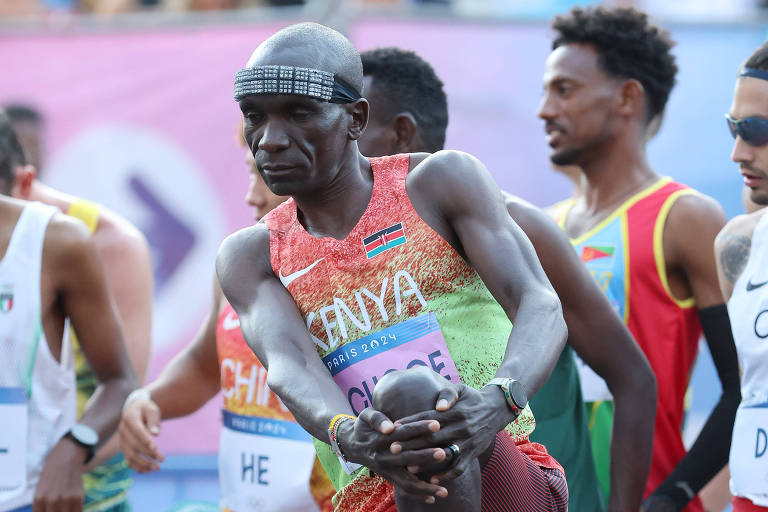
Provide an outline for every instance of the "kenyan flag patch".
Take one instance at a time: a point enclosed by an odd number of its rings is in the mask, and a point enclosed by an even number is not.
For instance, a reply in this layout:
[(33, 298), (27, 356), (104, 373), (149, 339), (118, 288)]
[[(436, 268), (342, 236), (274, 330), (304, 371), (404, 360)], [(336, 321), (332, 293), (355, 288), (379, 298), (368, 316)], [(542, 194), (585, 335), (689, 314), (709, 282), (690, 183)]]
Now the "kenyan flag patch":
[(389, 249), (405, 243), (406, 239), (402, 223), (397, 223), (368, 236), (363, 239), (364, 248), (368, 259), (369, 259)]
[(0, 313), (6, 313), (10, 312), (13, 307), (13, 287), (10, 285), (7, 285), (0, 287)]
[(610, 258), (615, 253), (615, 247), (611, 245), (599, 245), (589, 246), (587, 245), (582, 248), (581, 258), (583, 262), (587, 262), (604, 258)]

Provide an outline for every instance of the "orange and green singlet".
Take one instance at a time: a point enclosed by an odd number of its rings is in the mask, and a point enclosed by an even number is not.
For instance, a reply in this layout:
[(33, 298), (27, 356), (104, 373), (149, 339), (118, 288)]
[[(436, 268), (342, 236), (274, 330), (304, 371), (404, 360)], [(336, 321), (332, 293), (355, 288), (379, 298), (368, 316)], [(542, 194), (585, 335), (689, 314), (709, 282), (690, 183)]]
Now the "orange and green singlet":
[[(696, 355), (701, 329), (693, 297), (680, 300), (674, 296), (668, 283), (663, 248), (663, 233), (668, 214), (677, 199), (683, 195), (696, 193), (693, 189), (663, 177), (652, 185), (633, 196), (587, 233), (571, 241), (574, 248), (631, 332), (648, 359), (657, 379), (658, 396), (652, 464), (645, 492), (646, 497), (669, 475), (686, 453), (682, 439), (682, 429), (686, 389)], [(612, 399), (604, 382), (579, 360), (583, 394), (591, 413), (590, 425), (596, 465), (604, 488), (608, 490), (610, 435), (613, 416)], [(703, 510), (700, 500), (696, 497), (684, 511), (699, 512)], [(572, 202), (556, 220), (564, 228)]]
[[(329, 237), (317, 238), (309, 234), (297, 219), (297, 205), (292, 199), (284, 203), (264, 217), (270, 232), (270, 251), (273, 270), (293, 297), (306, 323), (318, 354), (356, 413), (370, 405), (373, 387), (388, 370), (422, 366), (430, 368), (452, 381), (480, 388), (493, 378), (503, 358), (512, 326), (504, 311), (490, 293), (478, 275), (444, 239), (422, 220), (410, 202), (405, 185), (409, 164), (408, 154), (370, 159), (374, 183), (369, 205), (349, 235), (341, 240)], [(529, 408), (507, 429), (520, 448), (542, 467), (558, 467), (541, 446), (527, 441), (536, 424)], [(344, 488), (354, 477), (354, 487), (365, 488), (371, 479), (365, 467), (350, 476), (345, 473), (327, 443), (315, 440), (317, 453), (337, 489)]]
[(226, 302), (219, 315), (216, 328), (216, 341), (223, 398), (222, 425), (219, 453), (219, 477), (221, 489), (221, 508), (223, 512), (314, 511), (328, 512), (332, 510), (331, 498), (335, 491), (316, 457), (311, 436), (302, 429), (276, 395), (267, 387), (267, 372), (243, 338), (238, 317), (232, 306)]

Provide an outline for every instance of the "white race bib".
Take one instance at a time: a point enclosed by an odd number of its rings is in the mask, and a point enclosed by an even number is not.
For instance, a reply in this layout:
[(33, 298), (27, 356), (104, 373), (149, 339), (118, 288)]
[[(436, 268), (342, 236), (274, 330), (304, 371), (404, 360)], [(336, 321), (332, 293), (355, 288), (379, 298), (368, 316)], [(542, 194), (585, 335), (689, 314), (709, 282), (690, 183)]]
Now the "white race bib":
[(748, 498), (756, 504), (762, 506), (768, 506), (768, 403), (747, 406), (743, 405), (738, 409), (734, 425), (730, 456), (731, 486), (734, 494)]
[(24, 487), (26, 483), (27, 422), (27, 403), (26, 390), (21, 387), (0, 387), (0, 418), (2, 418), (3, 426), (0, 430), (0, 490), (7, 491)]
[(574, 357), (580, 378), (583, 400), (585, 402), (612, 401), (613, 397), (609, 390), (605, 381), (574, 352)]
[(315, 451), (310, 435), (295, 422), (259, 417), (238, 415), (224, 410), (219, 455), (219, 475), (222, 494), (222, 508), (238, 512), (301, 512), (319, 510), (310, 491), (310, 478), (315, 458)]

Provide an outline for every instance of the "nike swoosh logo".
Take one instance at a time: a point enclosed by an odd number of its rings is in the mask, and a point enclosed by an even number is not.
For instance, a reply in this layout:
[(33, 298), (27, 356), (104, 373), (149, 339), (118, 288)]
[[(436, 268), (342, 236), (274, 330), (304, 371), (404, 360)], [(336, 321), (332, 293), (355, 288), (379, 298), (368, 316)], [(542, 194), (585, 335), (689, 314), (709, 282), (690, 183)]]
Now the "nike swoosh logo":
[(228, 330), (232, 330), (240, 327), (240, 322), (238, 317), (235, 312), (229, 312), (222, 322), (223, 329)]
[(282, 284), (287, 288), (289, 284), (308, 273), (317, 264), (324, 259), (324, 257), (317, 260), (308, 266), (302, 269), (287, 275), (286, 276), (282, 275), (282, 269), (279, 269), (278, 276)]
[(761, 283), (753, 284), (751, 281), (751, 277), (747, 284), (746, 288), (747, 292), (750, 292), (763, 286), (767, 284), (768, 284), (768, 280)]

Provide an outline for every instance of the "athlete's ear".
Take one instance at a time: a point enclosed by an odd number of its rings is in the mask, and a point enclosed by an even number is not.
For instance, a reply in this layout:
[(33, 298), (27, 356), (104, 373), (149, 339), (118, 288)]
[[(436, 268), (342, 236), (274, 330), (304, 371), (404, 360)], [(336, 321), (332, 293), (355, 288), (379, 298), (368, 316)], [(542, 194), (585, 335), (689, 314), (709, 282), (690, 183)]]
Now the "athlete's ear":
[(32, 190), (32, 186), (36, 177), (36, 170), (34, 166), (30, 165), (26, 165), (17, 167), (11, 191), (12, 197), (28, 200), (30, 198)]
[(422, 145), (418, 127), (418, 123), (412, 113), (408, 112), (403, 112), (396, 115), (392, 121), (392, 126), (395, 138), (394, 143), (394, 149), (393, 154), (400, 153), (406, 153), (422, 151), (423, 143)]
[(634, 79), (628, 79), (622, 85), (619, 92), (619, 114), (631, 117), (640, 117), (644, 120), (646, 116), (646, 101), (644, 88), (638, 80)]
[(349, 138), (356, 141), (361, 137), (368, 123), (370, 112), (370, 106), (368, 102), (365, 98), (360, 98), (355, 102), (348, 105), (348, 111), (352, 118), (348, 131)]

